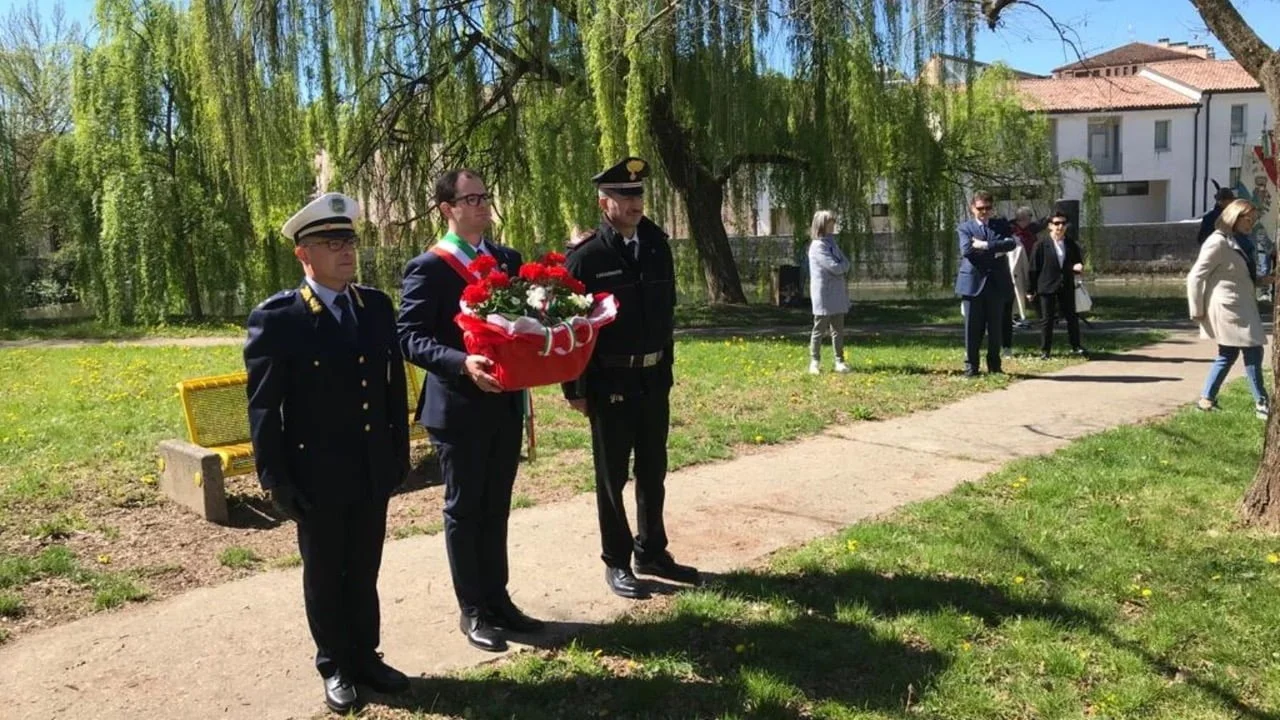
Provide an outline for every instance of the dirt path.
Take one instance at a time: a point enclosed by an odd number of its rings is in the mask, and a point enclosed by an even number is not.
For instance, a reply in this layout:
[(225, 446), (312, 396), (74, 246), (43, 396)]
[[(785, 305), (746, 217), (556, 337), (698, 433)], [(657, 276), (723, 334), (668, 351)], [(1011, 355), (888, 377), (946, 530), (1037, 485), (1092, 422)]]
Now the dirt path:
[[(1162, 415), (1195, 399), (1213, 347), (1184, 332), (1158, 344), (975, 396), (946, 407), (889, 421), (830, 428), (820, 436), (718, 464), (696, 466), (673, 474), (668, 481), (668, 526), (677, 558), (717, 573), (741, 566), (777, 548), (805, 541), (907, 503), (945, 493), (961, 482), (975, 480), (1014, 458), (1050, 452), (1081, 436)], [(322, 710), (320, 682), (311, 665), (313, 652), (303, 616), (299, 569), (270, 572), (27, 635), (0, 650), (0, 687), (6, 688), (6, 716), (29, 718), (308, 718)], [(631, 606), (608, 593), (603, 582), (593, 498), (585, 494), (562, 502), (513, 512), (511, 524), (512, 593), (517, 603), (534, 615), (555, 621), (546, 641), (561, 639), (586, 624), (606, 622)], [(470, 648), (460, 634), (441, 535), (414, 537), (388, 545), (382, 571), (383, 647), (388, 661), (413, 674), (440, 673), (493, 658)], [(975, 420), (982, 423), (982, 433), (971, 433)]]

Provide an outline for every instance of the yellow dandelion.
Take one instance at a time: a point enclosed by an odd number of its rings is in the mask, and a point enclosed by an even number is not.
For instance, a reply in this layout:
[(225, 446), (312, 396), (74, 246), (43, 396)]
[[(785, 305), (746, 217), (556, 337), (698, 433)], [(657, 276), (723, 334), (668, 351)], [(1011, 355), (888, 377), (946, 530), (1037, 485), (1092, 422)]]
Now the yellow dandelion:
[(97, 558), (97, 562), (102, 565), (110, 564), (111, 560), (110, 556), (106, 554), (100, 554)]
[(1143, 588), (1141, 591), (1141, 597), (1148, 598), (1152, 596), (1152, 590), (1149, 588)]
[(745, 652), (746, 648), (745, 644), (737, 644), (735, 647), (735, 652), (740, 654)]
[(764, 436), (760, 435), (756, 435), (754, 438), (754, 442), (758, 444), (763, 443), (765, 439)]
[(1271, 552), (1266, 556), (1266, 561), (1271, 564), (1280, 564), (1280, 553)]
[(1020, 575), (1015, 576), (1013, 580), (1015, 584), (1023, 584), (1025, 581), (1025, 577)]
[(1221, 575), (1220, 574), (1216, 574), (1210, 577), (1210, 579), (1216, 581), (1221, 579)]
[(849, 539), (846, 544), (848, 552), (853, 553), (857, 552), (859, 548), (859, 541), (855, 539)]
[(971, 650), (972, 646), (970, 642), (966, 641), (961, 643), (961, 650), (966, 652)]

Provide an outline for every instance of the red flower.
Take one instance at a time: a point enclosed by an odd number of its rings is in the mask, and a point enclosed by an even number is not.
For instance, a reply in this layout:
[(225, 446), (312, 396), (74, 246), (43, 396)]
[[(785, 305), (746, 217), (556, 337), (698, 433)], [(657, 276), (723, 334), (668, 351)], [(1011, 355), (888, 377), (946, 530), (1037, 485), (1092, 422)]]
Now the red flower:
[(522, 265), (519, 271), (519, 277), (531, 283), (539, 284), (547, 282), (548, 277), (547, 268), (539, 263), (530, 262)]
[(551, 266), (546, 269), (548, 278), (563, 285), (567, 280), (572, 278), (572, 277), (568, 270), (562, 266)]
[(586, 290), (585, 284), (570, 275), (564, 282), (565, 286), (572, 292), (576, 294), (584, 294)]
[(545, 254), (541, 259), (542, 263), (549, 266), (555, 266), (562, 265), (565, 261), (565, 257), (563, 254), (552, 251)]
[(510, 277), (505, 272), (497, 270), (493, 270), (485, 277), (485, 281), (490, 288), (507, 288), (510, 284)]
[(469, 284), (464, 288), (461, 298), (468, 306), (475, 307), (487, 301), (491, 296), (489, 288), (482, 284)]
[(497, 267), (497, 262), (495, 258), (489, 255), (479, 255), (467, 265), (467, 269), (477, 275), (483, 277), (490, 271)]

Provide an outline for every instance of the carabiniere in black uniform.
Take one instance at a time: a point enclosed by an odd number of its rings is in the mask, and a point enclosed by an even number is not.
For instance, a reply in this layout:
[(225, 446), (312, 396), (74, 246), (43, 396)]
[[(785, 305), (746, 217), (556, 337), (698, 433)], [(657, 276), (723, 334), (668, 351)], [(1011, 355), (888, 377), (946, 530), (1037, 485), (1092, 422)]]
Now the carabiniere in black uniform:
[[(645, 597), (648, 591), (630, 574), (633, 554), (637, 573), (696, 583), (697, 570), (676, 564), (667, 550), (668, 540), (663, 517), (669, 422), (669, 396), (673, 383), (674, 342), (673, 333), (676, 292), (673, 257), (666, 232), (646, 217), (637, 225), (638, 255), (608, 221), (568, 250), (565, 267), (586, 286), (588, 293), (610, 292), (619, 300), (617, 320), (600, 330), (591, 361), (579, 380), (563, 385), (566, 399), (585, 399), (590, 420), (602, 554), (610, 587), (623, 597)], [(629, 158), (594, 179), (606, 191), (610, 181), (631, 168), (621, 179), (639, 180), (647, 174), (647, 166), (637, 158)], [(633, 451), (636, 484), (637, 530), (633, 539), (622, 497)]]

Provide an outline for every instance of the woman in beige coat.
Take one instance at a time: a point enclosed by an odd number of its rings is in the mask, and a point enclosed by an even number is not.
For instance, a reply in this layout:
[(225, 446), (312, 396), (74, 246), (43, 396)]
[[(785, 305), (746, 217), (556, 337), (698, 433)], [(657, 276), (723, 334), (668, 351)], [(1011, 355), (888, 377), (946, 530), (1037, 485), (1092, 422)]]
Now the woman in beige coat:
[(1236, 234), (1249, 235), (1257, 218), (1257, 210), (1247, 200), (1236, 200), (1227, 206), (1216, 221), (1215, 230), (1205, 241), (1187, 278), (1187, 294), (1191, 319), (1199, 323), (1202, 337), (1217, 340), (1218, 352), (1205, 383), (1198, 405), (1201, 410), (1213, 410), (1217, 405), (1216, 399), (1221, 386), (1237, 357), (1243, 354), (1246, 374), (1256, 403), (1255, 408), (1258, 417), (1264, 419), (1268, 416), (1269, 402), (1263, 379), (1262, 366), (1265, 335), (1256, 300), (1255, 283), (1271, 283), (1271, 277), (1255, 279), (1246, 250), (1234, 239)]

